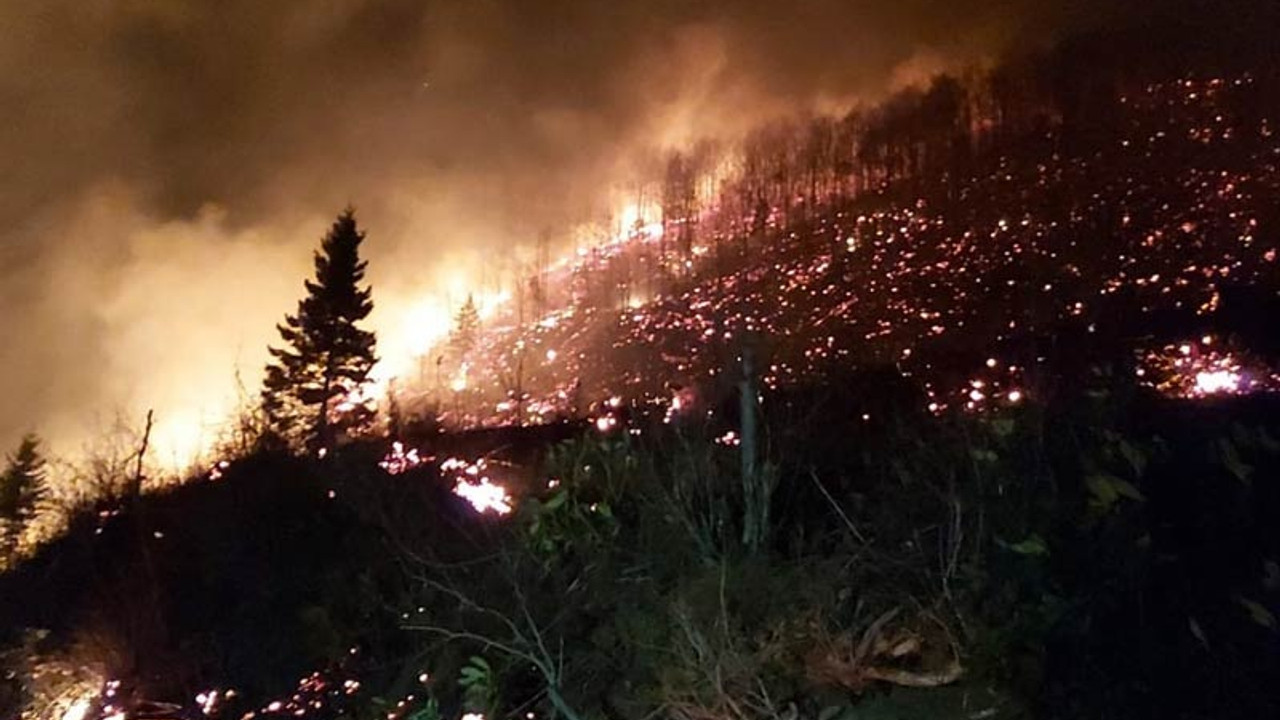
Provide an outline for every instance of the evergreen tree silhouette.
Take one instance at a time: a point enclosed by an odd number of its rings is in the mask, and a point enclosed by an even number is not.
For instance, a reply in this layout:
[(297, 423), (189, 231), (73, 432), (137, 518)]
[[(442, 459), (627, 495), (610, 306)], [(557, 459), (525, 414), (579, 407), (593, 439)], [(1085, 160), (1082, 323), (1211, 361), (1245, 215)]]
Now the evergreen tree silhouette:
[(376, 361), (374, 333), (356, 326), (372, 311), (371, 288), (360, 288), (367, 263), (359, 259), (359, 247), (365, 236), (358, 228), (353, 209), (348, 207), (335, 221), (315, 255), (315, 278), (304, 283), (308, 295), (299, 302), (297, 314), (287, 315), (283, 324), (277, 326), (284, 345), (268, 349), (274, 360), (267, 366), (262, 399), (269, 432), (295, 448), (317, 451), (331, 447), (340, 434), (369, 425), (374, 411), (358, 393), (367, 385), (369, 372)]
[(29, 433), (23, 437), (16, 451), (9, 456), (6, 470), (0, 477), (0, 554), (10, 556), (15, 552), (22, 530), (35, 516), (48, 493), (46, 477), (46, 462), (41, 450), (38, 436)]
[(473, 296), (469, 294), (466, 301), (455, 316), (455, 322), (450, 339), (450, 346), (455, 354), (459, 364), (465, 363), (477, 343), (480, 326), (480, 317), (478, 308), (474, 301)]

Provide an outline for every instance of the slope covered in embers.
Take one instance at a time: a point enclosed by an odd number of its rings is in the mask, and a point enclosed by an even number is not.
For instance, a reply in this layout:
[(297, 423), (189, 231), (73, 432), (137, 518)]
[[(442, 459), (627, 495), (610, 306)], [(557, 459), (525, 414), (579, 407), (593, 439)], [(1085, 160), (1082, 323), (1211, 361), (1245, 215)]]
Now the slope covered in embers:
[[(466, 390), (444, 391), (446, 409), (467, 411), (460, 422), (492, 424), (632, 406), (670, 412), (673, 400), (712, 377), (736, 376), (736, 359), (746, 345), (757, 349), (764, 386), (775, 388), (818, 379), (830, 368), (892, 363), (922, 384), (934, 409), (978, 406), (1052, 390), (1041, 367), (1054, 352), (1072, 354), (1081, 340), (1125, 354), (1155, 344), (1221, 334), (1272, 357), (1278, 348), (1265, 327), (1280, 286), (1280, 218), (1274, 200), (1280, 192), (1280, 84), (1274, 74), (1239, 73), (1219, 76), (1186, 75), (1155, 81), (1110, 77), (1076, 98), (1055, 97), (1043, 79), (990, 77), (972, 88), (944, 78), (926, 94), (902, 96), (852, 128), (820, 122), (774, 135), (773, 144), (743, 150), (782, 158), (762, 177), (747, 175), (726, 188), (692, 221), (669, 222), (664, 236), (649, 230), (581, 254), (539, 282), (566, 289), (564, 305), (523, 326), (506, 317), (493, 322), (468, 364)], [(805, 133), (830, 150), (820, 160), (806, 158)], [(983, 382), (982, 399), (973, 399), (974, 381)], [(1274, 376), (1259, 378), (1258, 386), (1275, 386)]]

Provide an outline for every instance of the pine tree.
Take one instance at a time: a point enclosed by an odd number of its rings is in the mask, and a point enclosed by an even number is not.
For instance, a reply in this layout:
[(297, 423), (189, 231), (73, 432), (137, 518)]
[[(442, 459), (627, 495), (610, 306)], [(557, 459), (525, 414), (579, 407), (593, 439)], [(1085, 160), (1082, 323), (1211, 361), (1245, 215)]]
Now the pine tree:
[(40, 439), (34, 434), (27, 434), (22, 439), (15, 453), (8, 457), (8, 465), (0, 480), (0, 550), (6, 556), (11, 556), (16, 549), (22, 530), (35, 516), (47, 495), (46, 462), (40, 448)]
[(285, 346), (269, 348), (274, 361), (267, 365), (262, 400), (269, 431), (291, 445), (314, 451), (329, 448), (340, 432), (368, 425), (374, 411), (358, 398), (358, 393), (369, 381), (368, 375), (375, 362), (375, 334), (356, 325), (372, 311), (371, 288), (360, 288), (367, 263), (359, 259), (359, 246), (366, 235), (358, 229), (353, 209), (348, 208), (336, 219), (315, 256), (315, 279), (304, 282), (307, 296), (299, 302), (297, 313), (285, 317), (285, 322), (277, 327)]
[(455, 325), (450, 338), (450, 346), (457, 358), (458, 364), (465, 363), (477, 343), (480, 326), (480, 317), (478, 309), (472, 296), (468, 295), (467, 300), (458, 312), (455, 318)]

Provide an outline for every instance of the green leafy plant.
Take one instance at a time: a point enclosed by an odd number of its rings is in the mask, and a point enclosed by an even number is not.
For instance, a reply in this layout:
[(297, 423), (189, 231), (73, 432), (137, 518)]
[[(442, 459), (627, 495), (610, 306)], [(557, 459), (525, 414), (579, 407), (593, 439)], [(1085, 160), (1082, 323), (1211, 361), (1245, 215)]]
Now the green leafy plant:
[(464, 692), (466, 705), (472, 710), (490, 715), (495, 708), (498, 696), (498, 686), (493, 668), (487, 660), (480, 656), (471, 656), (459, 671), (458, 685)]

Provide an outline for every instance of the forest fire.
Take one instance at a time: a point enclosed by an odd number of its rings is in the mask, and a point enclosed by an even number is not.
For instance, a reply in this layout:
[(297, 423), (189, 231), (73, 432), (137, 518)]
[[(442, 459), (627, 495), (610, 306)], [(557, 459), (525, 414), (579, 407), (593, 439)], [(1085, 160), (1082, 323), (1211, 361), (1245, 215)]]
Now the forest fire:
[[(457, 720), (624, 717), (688, 720), (812, 717), (1277, 717), (1280, 570), (1276, 542), (1280, 385), (1280, 51), (1262, 26), (1238, 45), (1176, 6), (1160, 19), (1046, 22), (1030, 4), (774, 4), (609, 2), (438, 4), (363, 0), (313, 12), (253, 2), (218, 13), (198, 2), (78, 11), (55, 0), (50, 15), (0, 9), (0, 91), (18, 111), (10, 157), (2, 308), (15, 319), (0, 434), (25, 433), (0, 473), (0, 717), (27, 720)], [(58, 456), (87, 413), (126, 408), (82, 456)]]
[[(758, 161), (741, 157), (736, 174), (718, 170), (719, 190), (667, 222), (624, 203), (615, 232), (595, 245), (582, 245), (541, 272), (514, 283), (512, 302), (488, 318), (466, 358), (454, 359), (446, 338), (426, 355), (447, 365), (449, 423), (483, 426), (548, 422), (617, 396), (637, 411), (661, 405), (668, 417), (681, 410), (664, 385), (732, 374), (732, 359), (743, 342), (762, 342), (771, 357), (759, 381), (772, 390), (806, 382), (833, 366), (891, 362), (924, 385), (935, 413), (952, 406), (971, 411), (1025, 401), (1029, 390), (1024, 375), (1044, 359), (1011, 365), (988, 357), (985, 377), (958, 380), (945, 360), (949, 347), (981, 335), (991, 343), (1012, 345), (1056, 326), (1074, 326), (1089, 334), (1114, 331), (1115, 308), (1141, 316), (1174, 311), (1213, 315), (1221, 303), (1222, 285), (1263, 282), (1275, 272), (1274, 247), (1259, 247), (1261, 200), (1280, 185), (1273, 161), (1275, 138), (1227, 112), (1233, 96), (1254, 92), (1254, 77), (1148, 85), (1124, 100), (1131, 123), (1120, 133), (1117, 157), (1086, 162), (1055, 157), (1024, 166), (1006, 163), (972, 179), (966, 192), (985, 193), (1002, 212), (963, 220), (949, 215), (929, 193), (871, 210), (845, 211), (839, 184), (817, 166), (817, 196), (766, 184), (768, 203), (734, 206), (738, 186), (764, 182), (743, 170)], [(1158, 175), (1159, 162), (1169, 154), (1228, 146), (1242, 146), (1259, 162), (1176, 177)], [(1260, 390), (1268, 385), (1228, 365), (1197, 369), (1182, 397)], [(1067, 216), (1032, 202), (1035, 194), (1073, 185), (1104, 169), (1109, 173), (1107, 190)], [(1083, 224), (1118, 233), (1124, 242), (1102, 254), (1080, 242), (1072, 228)], [(1138, 187), (1188, 199), (1183, 205), (1145, 205)], [(753, 226), (772, 239), (767, 243), (741, 237)], [(1232, 132), (1192, 132), (1196, 127), (1226, 127), (1236, 122)], [(1189, 128), (1183, 135), (1166, 130), (1169, 122)], [(416, 389), (431, 394), (431, 382)]]

